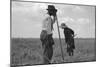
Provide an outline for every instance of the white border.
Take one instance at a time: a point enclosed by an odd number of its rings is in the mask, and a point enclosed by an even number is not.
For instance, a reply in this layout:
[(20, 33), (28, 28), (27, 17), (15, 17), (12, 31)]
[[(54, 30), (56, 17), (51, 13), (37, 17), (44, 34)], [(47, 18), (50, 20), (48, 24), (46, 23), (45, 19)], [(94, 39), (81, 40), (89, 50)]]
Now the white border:
[[(0, 27), (0, 66), (3, 67), (9, 67), (10, 61), (9, 63), (10, 59), (10, 0), (0, 0), (0, 24), (1, 22)], [(90, 66), (88, 67), (99, 67), (100, 65), (99, 66), (100, 58), (100, 51), (99, 53), (100, 49), (99, 39), (100, 33), (99, 31), (100, 27), (99, 29), (100, 25), (100, 19), (99, 21), (100, 17), (100, 6), (99, 8), (100, 4), (99, 0), (36, 0), (37, 1), (45, 2), (43, 1), (48, 2), (64, 3), (79, 4), (96, 5), (97, 11), (96, 10), (97, 15), (96, 13), (97, 17), (96, 15), (97, 20), (96, 22), (97, 26), (96, 24), (97, 31), (96, 29), (97, 33), (96, 32), (97, 38), (96, 37), (97, 42), (97, 47), (96, 45), (97, 49), (97, 62), (91, 62), (79, 63), (75, 63), (61, 64), (46, 65), (42, 65), (32, 66), (33, 67), (67, 67), (65, 66), (69, 67), (67, 66), (74, 67), (72, 66), (76, 67), (74, 66), (81, 67), (79, 66), (83, 67), (86, 66), (86, 67)], [(35, 0), (32, 0), (34, 1), (35, 1)]]

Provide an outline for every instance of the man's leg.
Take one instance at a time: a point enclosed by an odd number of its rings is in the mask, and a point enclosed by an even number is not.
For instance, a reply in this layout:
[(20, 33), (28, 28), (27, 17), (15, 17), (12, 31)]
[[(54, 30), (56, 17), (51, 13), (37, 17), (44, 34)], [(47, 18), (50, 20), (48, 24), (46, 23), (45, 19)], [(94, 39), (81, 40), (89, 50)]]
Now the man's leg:
[(53, 53), (53, 49), (52, 46), (46, 46), (44, 50), (44, 64), (49, 64), (51, 61)]
[(72, 38), (71, 41), (71, 54), (73, 57), (74, 53), (75, 46), (74, 42), (74, 38)]
[(45, 46), (43, 54), (43, 62), (44, 64), (48, 64), (50, 62), (48, 56), (48, 50)]
[(52, 58), (53, 52), (53, 47), (52, 47), (54, 43), (52, 36), (52, 34), (51, 34), (47, 36), (47, 39), (45, 43), (44, 54), (44, 63), (48, 64), (49, 63), (50, 63)]
[(72, 48), (72, 57), (74, 54), (74, 50)]
[(52, 60), (53, 52), (53, 47), (51, 45), (48, 49), (48, 57), (50, 61)]

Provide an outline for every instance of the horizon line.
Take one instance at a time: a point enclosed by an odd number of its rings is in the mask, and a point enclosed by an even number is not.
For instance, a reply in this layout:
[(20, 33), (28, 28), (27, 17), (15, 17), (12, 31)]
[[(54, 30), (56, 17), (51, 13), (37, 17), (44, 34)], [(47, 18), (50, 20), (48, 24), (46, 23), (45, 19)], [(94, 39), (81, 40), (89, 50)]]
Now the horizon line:
[[(33, 38), (33, 37), (9, 37), (12, 38)], [(74, 37), (77, 38), (94, 38), (95, 39), (97, 37)], [(56, 39), (60, 39), (58, 38), (56, 38)], [(65, 38), (60, 38), (62, 39), (63, 39)], [(34, 39), (35, 38), (37, 37), (34, 37)], [(54, 38), (55, 40), (55, 36)]]

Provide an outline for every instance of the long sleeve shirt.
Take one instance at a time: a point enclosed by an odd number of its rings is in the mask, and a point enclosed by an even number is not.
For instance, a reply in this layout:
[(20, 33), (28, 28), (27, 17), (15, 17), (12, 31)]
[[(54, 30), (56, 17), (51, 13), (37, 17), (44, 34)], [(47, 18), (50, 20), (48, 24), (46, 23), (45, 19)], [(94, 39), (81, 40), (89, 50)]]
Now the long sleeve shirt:
[(73, 36), (71, 35), (74, 35), (74, 31), (71, 29), (66, 27), (65, 29), (64, 27), (64, 32), (65, 38), (69, 38)]
[(54, 21), (51, 16), (47, 15), (46, 16), (42, 23), (42, 30), (46, 30), (47, 32), (47, 34), (52, 34), (53, 25)]

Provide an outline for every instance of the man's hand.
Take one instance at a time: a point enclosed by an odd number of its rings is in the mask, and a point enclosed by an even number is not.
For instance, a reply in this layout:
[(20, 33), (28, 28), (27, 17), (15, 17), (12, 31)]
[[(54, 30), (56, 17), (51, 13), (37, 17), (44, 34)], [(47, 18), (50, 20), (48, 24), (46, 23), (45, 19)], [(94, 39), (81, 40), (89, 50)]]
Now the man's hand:
[(54, 11), (53, 14), (54, 18), (56, 15), (56, 11)]
[(57, 21), (57, 16), (55, 14), (54, 18), (54, 22)]

